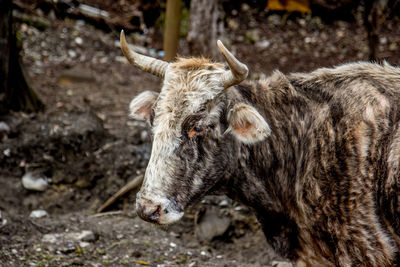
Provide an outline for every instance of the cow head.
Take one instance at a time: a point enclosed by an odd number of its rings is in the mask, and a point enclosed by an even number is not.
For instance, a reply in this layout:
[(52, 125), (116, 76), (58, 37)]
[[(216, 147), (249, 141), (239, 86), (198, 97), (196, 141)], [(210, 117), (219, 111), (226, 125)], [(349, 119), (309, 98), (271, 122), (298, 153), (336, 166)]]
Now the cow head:
[(228, 63), (229, 69), (225, 69), (224, 64), (214, 63), (202, 58), (179, 58), (175, 63), (170, 63), (138, 54), (130, 50), (122, 31), (121, 36), (121, 45), (123, 52), (129, 61), (141, 69), (156, 75), (163, 79), (163, 85), (160, 93), (145, 91), (136, 96), (130, 103), (130, 116), (136, 119), (148, 121), (151, 127), (152, 138), (153, 142), (151, 155), (142, 187), (137, 196), (136, 208), (139, 216), (144, 220), (159, 224), (168, 224), (179, 220), (183, 215), (185, 207), (198, 200), (209, 192), (225, 175), (232, 151), (231, 147), (238, 142), (249, 144), (265, 139), (270, 134), (270, 128), (264, 119), (255, 108), (247, 103), (236, 101), (234, 96), (226, 93), (226, 89), (241, 82), (247, 77), (248, 71), (247, 66), (238, 61), (218, 40), (218, 47)]

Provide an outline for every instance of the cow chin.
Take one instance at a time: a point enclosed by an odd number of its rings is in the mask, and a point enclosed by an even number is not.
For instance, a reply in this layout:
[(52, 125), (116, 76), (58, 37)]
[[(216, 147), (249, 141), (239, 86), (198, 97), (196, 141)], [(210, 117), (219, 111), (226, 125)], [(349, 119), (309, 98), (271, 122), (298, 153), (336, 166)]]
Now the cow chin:
[(162, 225), (166, 225), (174, 223), (178, 221), (183, 217), (184, 213), (185, 212), (181, 212), (172, 210), (167, 213), (165, 213), (161, 215), (159, 220), (157, 223), (157, 224)]

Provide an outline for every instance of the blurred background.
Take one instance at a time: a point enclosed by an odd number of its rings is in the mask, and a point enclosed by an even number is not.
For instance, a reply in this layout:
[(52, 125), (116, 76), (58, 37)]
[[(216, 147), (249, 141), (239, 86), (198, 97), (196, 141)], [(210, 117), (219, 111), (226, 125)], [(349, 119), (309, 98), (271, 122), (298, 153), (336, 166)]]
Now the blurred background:
[(254, 0), (243, 1), (210, 0), (118, 0), (0, 0), (0, 266), (142, 266), (292, 266), (289, 262), (275, 255), (267, 244), (251, 211), (223, 196), (211, 196), (189, 210), (181, 222), (166, 228), (155, 227), (138, 219), (134, 211), (135, 196), (150, 155), (151, 147), (147, 124), (128, 119), (128, 106), (131, 99), (142, 90), (160, 90), (161, 81), (149, 74), (141, 72), (129, 64), (120, 51), (119, 32), (124, 29), (132, 49), (140, 53), (171, 61), (177, 56), (203, 56), (222, 61), (215, 42), (219, 39), (250, 69), (250, 78), (267, 77), (275, 68), (285, 73), (311, 71), (319, 67), (330, 67), (352, 61), (386, 61), (394, 65), (400, 65), (400, 0), (355, 1), (351, 0)]

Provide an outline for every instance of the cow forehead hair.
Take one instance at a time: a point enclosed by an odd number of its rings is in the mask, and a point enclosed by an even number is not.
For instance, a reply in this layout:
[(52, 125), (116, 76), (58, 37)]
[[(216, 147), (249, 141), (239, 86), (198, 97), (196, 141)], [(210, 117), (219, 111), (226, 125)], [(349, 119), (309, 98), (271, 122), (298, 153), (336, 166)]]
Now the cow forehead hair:
[(180, 130), (180, 125), (187, 116), (196, 112), (204, 106), (206, 102), (212, 99), (223, 90), (222, 85), (219, 80), (221, 75), (225, 70), (224, 64), (216, 63), (204, 58), (180, 58), (175, 62), (170, 64), (167, 70), (162, 88), (155, 107), (155, 113), (156, 117), (155, 124), (162, 124), (155, 128), (168, 129), (174, 129), (177, 134)]
[(176, 62), (172, 63), (171, 64), (172, 67), (177, 70), (185, 71), (206, 70), (210, 70), (210, 71), (214, 70), (223, 69), (224, 65), (223, 64), (214, 62), (207, 58), (202, 57), (198, 58), (184, 58), (180, 57), (182, 58), (178, 58)]
[(164, 85), (170, 85), (181, 86), (180, 90), (187, 91), (201, 91), (207, 89), (204, 84), (219, 82), (219, 77), (225, 70), (224, 65), (220, 63), (215, 63), (208, 59), (204, 58), (179, 58), (176, 62), (170, 63), (166, 73), (164, 83), (163, 90), (168, 90), (175, 89)]

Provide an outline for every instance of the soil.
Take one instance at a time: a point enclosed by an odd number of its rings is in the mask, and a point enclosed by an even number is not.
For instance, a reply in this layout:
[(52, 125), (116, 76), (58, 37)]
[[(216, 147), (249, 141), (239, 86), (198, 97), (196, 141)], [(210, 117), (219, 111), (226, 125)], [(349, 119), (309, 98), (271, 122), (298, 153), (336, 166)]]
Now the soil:
[[(211, 196), (188, 210), (182, 221), (168, 227), (156, 227), (139, 219), (134, 212), (135, 191), (125, 195), (103, 213), (97, 214), (95, 210), (123, 186), (145, 170), (151, 148), (147, 125), (128, 119), (128, 106), (131, 99), (142, 90), (159, 90), (161, 81), (149, 74), (141, 72), (127, 63), (119, 49), (117, 32), (105, 33), (82, 21), (52, 19), (51, 27), (41, 31), (25, 24), (18, 25), (23, 46), (22, 58), (31, 79), (31, 84), (46, 105), (46, 111), (36, 114), (12, 113), (0, 118), (10, 129), (0, 129), (0, 247), (0, 266), (140, 266), (282, 266), (284, 260), (275, 255), (264, 239), (262, 232), (250, 210), (222, 196)], [(249, 66), (252, 78), (268, 75), (276, 68), (286, 73), (297, 71), (310, 71), (321, 66), (330, 66), (368, 58), (367, 35), (359, 18), (352, 22), (337, 21), (327, 24), (318, 17), (300, 16), (288, 19), (277, 14), (265, 14), (244, 8), (237, 16), (233, 15), (227, 23), (226, 38), (238, 58)], [(399, 66), (400, 21), (392, 18), (382, 26), (378, 48), (379, 58)], [(207, 210), (214, 210), (216, 215), (206, 223), (227, 225), (222, 232), (206, 238), (198, 235)], [(38, 192), (25, 189), (20, 181), (26, 173), (47, 179), (49, 186), (45, 191)], [(143, 46), (151, 54), (151, 48), (160, 46), (161, 41), (154, 36), (131, 34), (129, 40)], [(49, 215), (41, 218), (29, 218), (32, 210), (45, 209)], [(70, 234), (85, 231), (90, 231), (89, 237), (73, 239)], [(183, 39), (180, 48), (182, 55), (187, 55), (187, 48)], [(217, 218), (229, 218), (227, 224)]]

